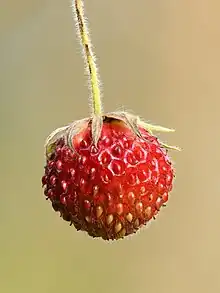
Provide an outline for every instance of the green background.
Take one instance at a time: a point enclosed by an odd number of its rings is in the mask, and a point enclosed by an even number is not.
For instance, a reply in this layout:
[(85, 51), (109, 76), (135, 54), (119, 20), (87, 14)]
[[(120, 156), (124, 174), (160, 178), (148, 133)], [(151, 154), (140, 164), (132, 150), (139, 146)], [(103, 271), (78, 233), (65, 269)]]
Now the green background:
[(94, 240), (83, 233), (77, 232), (59, 217), (44, 198), (41, 185), (44, 163), (44, 140), (53, 129), (88, 115), (88, 94), (79, 44), (76, 39), (69, 1), (49, 0), (16, 1), (0, 0), (0, 104), (1, 166), (0, 170), (1, 190), (0, 219), (0, 291), (4, 293), (56, 293), (60, 292), (121, 293), (195, 293), (220, 292), (220, 230), (219, 226), (220, 218), (219, 126), (220, 88), (220, 38), (219, 1), (192, 0), (176, 1), (172, 0), (118, 1), (85, 1), (103, 85), (106, 112), (124, 107), (154, 123), (176, 128), (176, 133), (159, 135), (164, 141), (183, 147), (182, 153), (171, 152), (177, 175), (174, 189), (167, 208), (163, 210), (156, 221), (136, 235), (121, 241), (108, 243), (98, 239)]

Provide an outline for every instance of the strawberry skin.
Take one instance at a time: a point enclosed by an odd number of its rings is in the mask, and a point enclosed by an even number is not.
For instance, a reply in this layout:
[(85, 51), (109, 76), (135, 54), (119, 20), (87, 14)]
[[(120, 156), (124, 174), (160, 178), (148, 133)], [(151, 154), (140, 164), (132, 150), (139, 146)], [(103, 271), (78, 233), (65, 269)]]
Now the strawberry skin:
[(93, 142), (92, 136), (91, 123), (87, 123), (78, 133), (71, 138), (72, 148), (68, 145), (63, 137), (57, 139), (54, 143), (53, 150), (47, 160), (45, 168), (45, 173), (42, 179), (42, 183), (45, 189), (44, 194), (52, 203), (54, 211), (59, 211), (62, 218), (74, 225), (77, 230), (86, 231), (91, 237), (100, 237), (106, 240), (118, 239), (134, 233), (142, 226), (155, 217), (160, 209), (168, 200), (168, 195), (172, 188), (174, 173), (172, 165), (167, 155), (167, 150), (163, 148), (155, 136), (151, 135), (148, 131), (139, 126), (138, 129), (141, 136), (136, 135), (124, 122), (114, 119), (105, 119), (103, 123), (97, 146)]

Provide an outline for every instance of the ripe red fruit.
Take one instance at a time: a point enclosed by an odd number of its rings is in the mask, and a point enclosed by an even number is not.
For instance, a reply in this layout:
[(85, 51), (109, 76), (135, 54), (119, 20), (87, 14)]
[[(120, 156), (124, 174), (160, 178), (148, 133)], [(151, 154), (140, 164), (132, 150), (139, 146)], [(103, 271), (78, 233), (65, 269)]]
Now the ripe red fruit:
[(46, 198), (50, 200), (55, 211), (59, 211), (62, 218), (74, 225), (77, 230), (87, 231), (91, 237), (101, 237), (106, 240), (122, 238), (135, 232), (153, 218), (168, 199), (168, 195), (172, 188), (174, 173), (171, 163), (167, 155), (167, 149), (178, 149), (159, 142), (152, 132), (157, 131), (168, 132), (173, 130), (158, 126), (154, 126), (142, 121), (139, 117), (123, 112), (103, 114), (100, 93), (99, 80), (85, 20), (82, 0), (72, 0), (75, 17), (84, 54), (91, 87), (92, 113), (91, 117), (73, 123), (55, 130), (48, 137), (45, 145), (47, 162), (42, 182)]
[(171, 163), (167, 155), (167, 151), (161, 146), (157, 139), (144, 129), (139, 126), (140, 138), (122, 121), (113, 119), (105, 119), (97, 147), (94, 146), (91, 134), (91, 122), (85, 123), (81, 130), (72, 139), (72, 148), (65, 143), (65, 138), (58, 138), (53, 145), (53, 149), (47, 161), (45, 175), (42, 180), (45, 190), (46, 197), (51, 200), (54, 210), (59, 211), (64, 220), (68, 221), (75, 226), (77, 230), (87, 231), (90, 236), (101, 237), (106, 240), (121, 238), (135, 232), (157, 214), (161, 207), (168, 199), (168, 193), (172, 190), (173, 172)]

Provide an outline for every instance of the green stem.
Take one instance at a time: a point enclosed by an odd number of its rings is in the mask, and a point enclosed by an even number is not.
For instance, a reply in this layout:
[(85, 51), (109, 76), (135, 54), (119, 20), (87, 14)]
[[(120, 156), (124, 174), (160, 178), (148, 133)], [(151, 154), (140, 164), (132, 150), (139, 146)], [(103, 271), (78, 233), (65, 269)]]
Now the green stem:
[(91, 41), (89, 37), (89, 32), (86, 24), (86, 20), (84, 14), (84, 9), (83, 0), (72, 0), (72, 6), (73, 12), (75, 16), (77, 28), (82, 46), (85, 58), (86, 67), (88, 72), (90, 85), (91, 87), (92, 110), (92, 114), (100, 116), (102, 112), (101, 92), (99, 84), (99, 80), (97, 67), (95, 61), (95, 56), (93, 52), (92, 51), (92, 46)]

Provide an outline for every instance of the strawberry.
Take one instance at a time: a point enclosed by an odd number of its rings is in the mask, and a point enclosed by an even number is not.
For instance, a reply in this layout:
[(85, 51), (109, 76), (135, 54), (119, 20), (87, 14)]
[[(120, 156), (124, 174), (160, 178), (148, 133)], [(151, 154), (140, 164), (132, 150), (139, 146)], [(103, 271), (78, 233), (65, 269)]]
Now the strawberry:
[(160, 142), (157, 137), (153, 135), (153, 131), (172, 131), (174, 130), (148, 124), (138, 117), (125, 112), (103, 113), (100, 97), (100, 92), (96, 68), (84, 18), (82, 1), (74, 0), (73, 7), (86, 58), (91, 84), (93, 111), (92, 116), (69, 124), (52, 132), (47, 139), (45, 144), (46, 158), (45, 174), (42, 179), (45, 197), (51, 201), (53, 209), (59, 212), (62, 218), (74, 225), (77, 230), (86, 231), (91, 237), (100, 237), (105, 240), (114, 240), (132, 234), (156, 216), (160, 209), (168, 201), (168, 195), (172, 189), (174, 170), (167, 153), (168, 148), (178, 149), (174, 147), (170, 147)]

